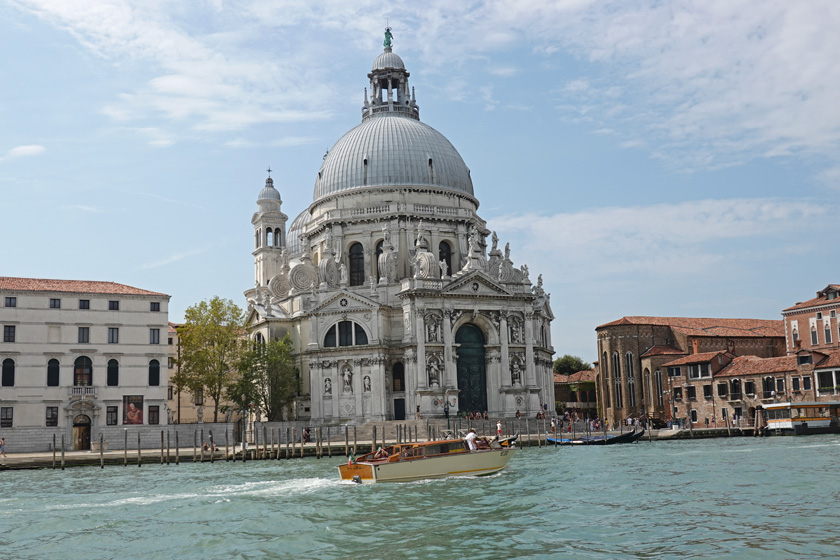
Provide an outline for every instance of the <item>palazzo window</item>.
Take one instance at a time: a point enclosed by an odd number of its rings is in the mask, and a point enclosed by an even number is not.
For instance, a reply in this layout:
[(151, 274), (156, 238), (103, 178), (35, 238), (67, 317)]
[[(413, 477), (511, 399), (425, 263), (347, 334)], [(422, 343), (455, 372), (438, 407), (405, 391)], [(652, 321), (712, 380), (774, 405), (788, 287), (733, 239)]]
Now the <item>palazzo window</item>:
[(54, 427), (58, 426), (58, 407), (50, 406), (46, 408), (46, 427)]
[(118, 406), (106, 406), (106, 425), (117, 425), (118, 415)]
[(13, 407), (0, 407), (0, 428), (9, 428), (13, 427)]
[(108, 361), (107, 370), (107, 386), (119, 386), (119, 364), (116, 359), (112, 359)]
[(364, 285), (365, 281), (364, 258), (364, 250), (361, 243), (353, 243), (349, 249), (349, 282), (350, 286), (357, 286)]
[(50, 359), (48, 363), (47, 370), (47, 386), (51, 387), (55, 387), (59, 386), (59, 377), (60, 365), (58, 359)]
[(368, 339), (366, 333), (360, 324), (350, 321), (341, 321), (328, 329), (324, 338), (324, 347), (336, 347), (368, 345)]
[(7, 357), (2, 363), (2, 375), (0, 375), (0, 384), (4, 387), (13, 387), (15, 383), (15, 363), (13, 359)]
[(158, 360), (151, 360), (149, 364), (149, 386), (160, 386), (160, 364)]
[(92, 383), (92, 361), (87, 356), (81, 356), (74, 361), (74, 386), (90, 386)]

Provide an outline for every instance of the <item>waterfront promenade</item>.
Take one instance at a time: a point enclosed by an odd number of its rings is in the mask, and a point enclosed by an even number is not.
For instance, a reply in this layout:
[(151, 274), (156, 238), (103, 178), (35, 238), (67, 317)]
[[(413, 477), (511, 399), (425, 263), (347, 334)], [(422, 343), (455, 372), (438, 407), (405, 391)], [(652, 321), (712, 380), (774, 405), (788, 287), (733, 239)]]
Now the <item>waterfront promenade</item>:
[[(446, 426), (446, 420), (429, 421), (385, 422), (371, 423), (358, 426), (355, 440), (340, 434), (333, 434), (329, 441), (315, 430), (312, 441), (305, 443), (299, 441), (286, 443), (272, 442), (246, 445), (244, 460), (282, 460), (304, 457), (344, 457), (353, 452), (358, 455), (372, 451), (377, 445), (390, 444), (408, 440), (424, 441), (441, 436)], [(109, 465), (138, 466), (159, 464), (174, 465), (185, 462), (243, 461), (243, 446), (239, 443), (234, 446), (219, 446), (213, 454), (199, 447), (159, 448), (77, 451), (54, 451), (16, 453), (7, 451), (8, 458), (0, 457), (0, 470), (35, 469), (58, 469), (74, 466), (102, 466)], [(753, 428), (703, 428), (699, 429), (665, 429), (648, 431), (642, 441), (646, 442), (708, 438), (749, 437), (754, 435)], [(534, 423), (528, 427), (530, 432), (517, 431), (520, 435), (517, 443), (519, 447), (539, 447), (548, 445), (542, 423)], [(485, 421), (486, 427), (474, 422), (481, 435), (493, 437), (489, 426), (495, 422)], [(584, 434), (582, 422), (580, 428), (571, 433), (564, 431), (561, 435), (565, 437)], [(618, 435), (627, 429), (608, 431), (607, 435)], [(382, 433), (386, 433), (384, 443)]]

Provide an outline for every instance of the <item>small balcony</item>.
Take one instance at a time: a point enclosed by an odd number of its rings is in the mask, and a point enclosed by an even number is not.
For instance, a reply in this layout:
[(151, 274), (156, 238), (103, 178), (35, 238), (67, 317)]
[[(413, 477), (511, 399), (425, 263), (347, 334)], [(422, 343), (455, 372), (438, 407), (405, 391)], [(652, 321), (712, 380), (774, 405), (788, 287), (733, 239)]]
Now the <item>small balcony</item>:
[(97, 388), (93, 386), (74, 386), (69, 388), (69, 395), (71, 400), (84, 399), (95, 399), (96, 397)]

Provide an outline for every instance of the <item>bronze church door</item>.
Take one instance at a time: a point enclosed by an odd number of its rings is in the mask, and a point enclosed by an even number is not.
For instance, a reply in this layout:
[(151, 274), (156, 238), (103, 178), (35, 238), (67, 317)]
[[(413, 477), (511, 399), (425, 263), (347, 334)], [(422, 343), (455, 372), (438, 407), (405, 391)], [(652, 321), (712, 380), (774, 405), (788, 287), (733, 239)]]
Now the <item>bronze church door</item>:
[(474, 411), (487, 411), (486, 373), (485, 365), (484, 338), (482, 332), (476, 326), (467, 324), (458, 329), (454, 341), (460, 345), (457, 350), (457, 381), (459, 392), (459, 411), (469, 412)]

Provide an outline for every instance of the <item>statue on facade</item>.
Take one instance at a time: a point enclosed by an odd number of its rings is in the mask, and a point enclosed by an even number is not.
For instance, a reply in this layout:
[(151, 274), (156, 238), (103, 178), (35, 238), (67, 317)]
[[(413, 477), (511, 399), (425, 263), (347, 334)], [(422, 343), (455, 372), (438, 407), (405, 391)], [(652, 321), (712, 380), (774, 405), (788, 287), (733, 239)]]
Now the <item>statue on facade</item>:
[(324, 394), (327, 395), (331, 395), (332, 393), (331, 380), (330, 378), (325, 378), (324, 383)]
[(428, 371), (429, 385), (433, 387), (439, 386), (440, 382), (440, 371), (436, 361), (432, 360), (428, 366)]
[(520, 366), (518, 362), (514, 361), (511, 366), (511, 379), (512, 385), (521, 385), (521, 377)]
[(497, 235), (495, 231), (494, 232), (493, 230), (491, 240), (492, 238), (492, 245), (491, 250), (493, 251), (497, 251), (498, 242), (499, 240)]
[(436, 320), (432, 319), (427, 328), (428, 330), (428, 342), (438, 342), (438, 325)]
[(390, 27), (386, 27), (385, 32), (385, 37), (384, 42), (383, 44), (386, 49), (390, 49), (392, 46), (392, 40), (393, 38)]
[(511, 330), (511, 342), (517, 343), (521, 342), (520, 333), (521, 335), (520, 327), (517, 320), (511, 320), (510, 332)]
[(345, 366), (342, 372), (343, 388), (343, 392), (348, 393), (352, 393), (352, 373), (349, 366)]
[(363, 379), (363, 388), (364, 392), (371, 392), (371, 381), (369, 376), (365, 376)]
[(342, 262), (339, 267), (340, 278), (340, 282), (342, 285), (347, 284), (348, 278), (347, 273), (347, 269), (346, 265)]
[(448, 275), (448, 265), (446, 261), (442, 259), (439, 263), (441, 273), (441, 277), (442, 279), (447, 277)]

